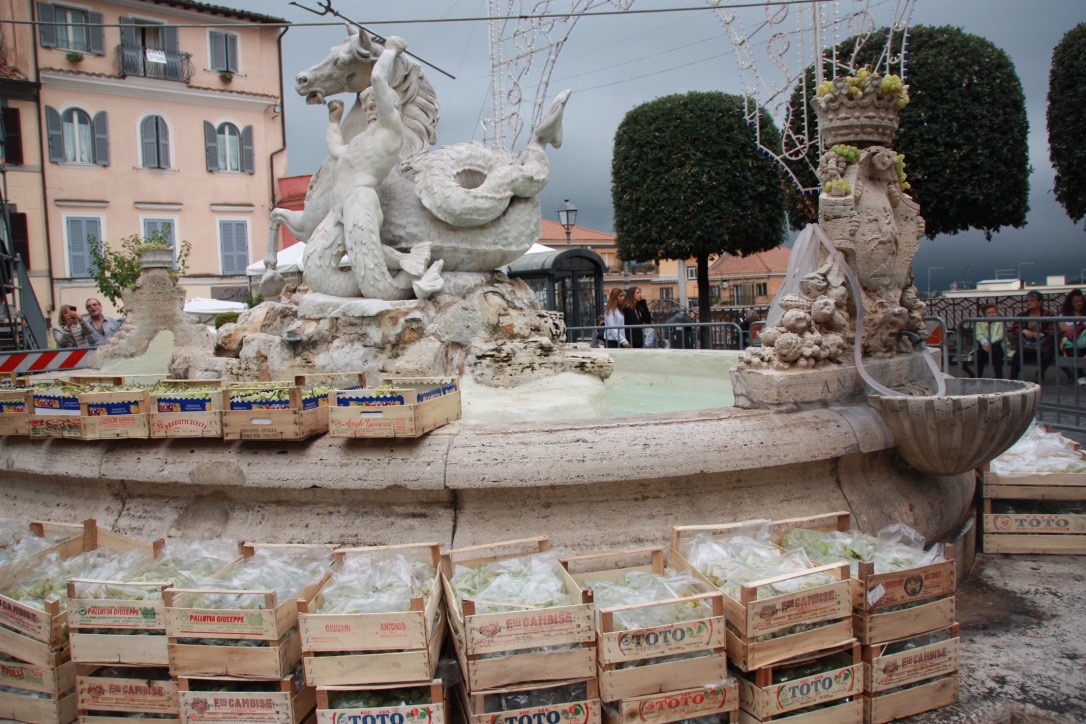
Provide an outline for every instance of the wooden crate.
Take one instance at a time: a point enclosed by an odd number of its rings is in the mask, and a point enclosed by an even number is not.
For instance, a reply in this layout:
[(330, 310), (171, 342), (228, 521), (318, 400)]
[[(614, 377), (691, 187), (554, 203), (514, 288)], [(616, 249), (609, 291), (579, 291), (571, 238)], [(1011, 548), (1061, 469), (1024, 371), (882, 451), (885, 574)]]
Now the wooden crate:
[(961, 646), (958, 623), (929, 634), (945, 637), (933, 643), (921, 642), (916, 648), (896, 653), (885, 653), (891, 646), (919, 638), (913, 637), (863, 647), (864, 693), (865, 724), (879, 724), (942, 707), (957, 701), (959, 689), (959, 668), (961, 656)]
[[(757, 721), (773, 721), (783, 718), (790, 722), (796, 711), (849, 698), (859, 701), (863, 690), (863, 668), (860, 645), (854, 641), (849, 644), (810, 655), (800, 656), (752, 671), (739, 677), (739, 689), (740, 707)], [(773, 683), (773, 676), (782, 669), (811, 664), (823, 669), (817, 673), (779, 683)]]
[[(67, 656), (68, 632), (67, 610), (56, 597), (46, 600), (44, 610), (31, 607), (0, 594), (0, 652), (24, 662), (49, 666), (56, 665), (56, 655), (63, 650)], [(149, 557), (153, 555), (151, 546), (98, 527), (92, 519), (83, 523), (83, 535), (67, 540), (45, 551), (41, 551), (1, 570), (4, 581), (13, 580), (36, 568), (46, 556), (55, 552), (65, 560), (96, 549), (104, 549), (120, 553), (141, 549)]]
[(67, 384), (76, 390), (84, 390), (73, 394), (51, 394), (46, 391), (34, 391), (31, 396), (33, 403), (33, 412), (28, 419), (30, 438), (62, 438), (86, 440), (135, 438), (143, 439), (148, 437), (148, 398), (146, 390), (103, 391), (90, 390), (70, 380)]
[[(467, 724), (494, 724), (512, 722), (546, 722), (559, 721), (571, 724), (602, 724), (602, 708), (598, 693), (598, 681), (594, 678), (578, 679), (505, 687), (487, 691), (469, 692), (463, 684), (455, 687), (456, 697), (461, 710), (461, 720)], [(492, 697), (538, 693), (546, 695), (553, 701), (556, 693), (563, 692), (571, 687), (584, 692), (583, 696), (540, 706), (532, 706), (525, 708), (497, 709)]]
[[(469, 691), (474, 692), (529, 682), (545, 682), (596, 677), (596, 633), (593, 607), (587, 595), (562, 568), (558, 567), (570, 597), (579, 604), (501, 613), (475, 614), (476, 602), (465, 597), (462, 609), (456, 605), (456, 597), (450, 584), (456, 564), (475, 569), (492, 562), (543, 552), (551, 547), (546, 536), (450, 550), (443, 553), (441, 561), (442, 583), (447, 601), (454, 646)], [(570, 645), (562, 651), (528, 652), (523, 650)], [(485, 658), (490, 654), (504, 654), (499, 657)]]
[[(723, 614), (723, 592), (700, 579), (696, 579), (698, 594), (691, 597), (605, 608), (596, 607), (598, 673), (602, 701), (609, 702), (718, 683), (727, 679), (727, 662), (725, 646), (725, 620)], [(567, 558), (561, 562), (580, 586), (587, 580), (619, 581), (630, 571), (644, 571), (664, 575), (663, 551), (660, 547)], [(689, 604), (694, 601), (705, 601), (712, 613), (703, 619), (681, 622), (669, 625), (629, 629), (615, 628), (614, 616), (625, 611), (645, 611), (660, 607)], [(685, 654), (696, 654), (692, 658), (660, 662), (659, 657), (672, 657)], [(641, 663), (629, 668), (621, 667), (635, 662)]]
[(5, 580), (8, 571), (12, 566), (21, 565), (29, 561), (39, 561), (54, 552), (76, 550), (76, 553), (67, 553), (66, 557), (77, 554), (83, 543), (85, 532), (85, 524), (77, 524), (46, 521), (31, 521), (28, 526), (28, 530), (31, 536), (52, 539), (52, 544), (22, 557), (10, 561), (0, 567), (0, 581)]
[(863, 724), (864, 718), (864, 703), (861, 697), (857, 696), (851, 700), (825, 707), (814, 711), (783, 716), (771, 719), (759, 719), (746, 710), (740, 709), (739, 716), (739, 724), (763, 724), (770, 722), (784, 724)]
[(329, 420), (329, 394), (307, 395), (306, 391), (322, 378), (343, 378), (348, 376), (359, 379), (359, 385), (364, 385), (365, 377), (362, 373), (345, 374), (319, 374), (297, 375), (292, 384), (287, 387), (289, 400), (258, 403), (231, 400), (246, 393), (266, 391), (283, 388), (255, 383), (244, 386), (233, 386), (222, 391), (222, 414), (223, 438), (227, 440), (300, 440), (328, 432)]
[[(381, 686), (360, 687), (354, 686), (318, 686), (316, 690), (317, 707), (316, 712), (318, 724), (340, 724), (344, 722), (392, 722), (421, 721), (430, 724), (444, 724), (452, 719), (445, 696), (445, 690), (440, 680), (433, 680), (420, 684), (400, 684)], [(331, 708), (330, 704), (337, 692), (378, 692), (424, 686), (428, 692), (425, 702), (396, 706), (349, 708)]]
[[(316, 693), (313, 687), (301, 685), (301, 673), (299, 669), (294, 674), (271, 680), (258, 681), (232, 677), (177, 677), (180, 705), (180, 717), (182, 724), (193, 724), (211, 722), (232, 722), (248, 724), (299, 724), (310, 716), (316, 704)], [(237, 691), (230, 691), (230, 682), (236, 682)], [(206, 690), (210, 686), (217, 690)]]
[(165, 623), (165, 605), (162, 599), (88, 599), (78, 598), (78, 592), (83, 586), (107, 583), (122, 590), (127, 584), (142, 590), (154, 585), (163, 590), (173, 585), (169, 582), (129, 584), (85, 579), (73, 579), (69, 581), (68, 621), (73, 661), (82, 664), (114, 664), (138, 666), (165, 666), (169, 663)]
[(396, 386), (391, 390), (377, 390), (368, 388), (359, 390), (336, 390), (333, 396), (330, 409), (329, 432), (332, 437), (354, 438), (391, 437), (418, 437), (436, 428), (461, 418), (461, 402), (459, 380), (454, 377), (387, 377), (382, 379), (382, 383)]
[(985, 553), (1028, 554), (1057, 554), (1080, 555), (1086, 554), (1086, 513), (993, 513), (992, 500), (1061, 502), (1080, 503), (1086, 500), (1086, 473), (1038, 473), (1030, 475), (1003, 476), (993, 472), (986, 466), (982, 470), (983, 493), (982, 546)]
[[(170, 671), (173, 676), (279, 679), (291, 672), (300, 661), (302, 649), (301, 638), (297, 631), (299, 601), (310, 602), (327, 580), (326, 574), (303, 587), (298, 597), (279, 602), (274, 591), (213, 588), (195, 589), (167, 588), (163, 593), (166, 610), (166, 627)], [(200, 609), (192, 606), (193, 597), (203, 594), (241, 594), (253, 597), (260, 607), (253, 609)], [(329, 545), (308, 545), (290, 546), (267, 544), (244, 544), (242, 557), (218, 573), (223, 578), (261, 548), (308, 548), (331, 553), (334, 547)], [(260, 641), (265, 643), (257, 646), (220, 645), (211, 642), (222, 639)], [(195, 644), (192, 640), (209, 641)]]
[[(852, 578), (853, 624), (855, 636), (864, 645), (903, 638), (952, 625), (955, 620), (956, 563), (953, 548), (948, 544), (944, 561), (877, 574), (871, 562), (857, 562), (857, 575)], [(852, 528), (851, 514), (845, 510), (821, 515), (778, 520), (772, 523), (773, 538), (778, 542), (792, 529), (801, 528), (830, 532), (845, 532)], [(908, 606), (901, 610), (887, 611), (902, 606)]]
[[(78, 708), (81, 716), (111, 718), (113, 714), (126, 713), (172, 715), (174, 719), (179, 718), (179, 700), (177, 684), (169, 676), (165, 668), (137, 667), (105, 667), (78, 665), (78, 674), (76, 678)], [(121, 668), (125, 676), (118, 676), (117, 668)]]
[(77, 719), (77, 697), (74, 691), (56, 697), (40, 698), (29, 692), (25, 694), (13, 691), (0, 691), (0, 720), (9, 720), (42, 724), (67, 724)]
[[(321, 614), (322, 592), (318, 592), (312, 601), (299, 603), (299, 628), (301, 635), (305, 678), (308, 685), (331, 686), (369, 685), (430, 681), (434, 678), (446, 629), (446, 609), (439, 575), (435, 575), (427, 596), (413, 597), (410, 611), (389, 613), (349, 614)], [(438, 543), (412, 545), (341, 549), (334, 552), (338, 564), (353, 556), (391, 555), (398, 554), (433, 565), (436, 571), (441, 564)]]
[(733, 677), (719, 685), (670, 691), (625, 699), (603, 705), (603, 724), (630, 724), (643, 721), (647, 724), (660, 724), (712, 716), (719, 717), (719, 721), (734, 724), (739, 721), (739, 707), (738, 684)]
[[(34, 701), (53, 701), (50, 706), (57, 707), (72, 693), (76, 685), (76, 666), (73, 662), (65, 660), (64, 654), (58, 654), (51, 665), (30, 664), (16, 661), (0, 660), (0, 707), (0, 719), (9, 718), (23, 719), (18, 716), (11, 716), (11, 712), (18, 712), (16, 704)], [(47, 699), (38, 699), (37, 695), (44, 695)], [(4, 693), (12, 695), (7, 699), (3, 698)]]
[[(218, 379), (204, 380), (168, 379), (157, 384), (149, 393), (149, 437), (154, 438), (222, 438), (222, 381)], [(196, 398), (177, 397), (175, 393), (180, 391), (191, 392), (206, 392), (206, 397)]]
[[(726, 638), (727, 653), (733, 664), (745, 671), (761, 668), (804, 654), (808, 654), (846, 644), (853, 640), (852, 603), (852, 588), (848, 563), (821, 566), (742, 585), (739, 599), (724, 594), (724, 615), (727, 623)], [(681, 526), (673, 528), (669, 563), (673, 568), (690, 571), (709, 585), (714, 585), (683, 557), (684, 541), (699, 532), (725, 538), (749, 523), (717, 525)], [(757, 589), (761, 586), (804, 577), (816, 573), (825, 573), (834, 580), (830, 583), (764, 599), (757, 599)], [(814, 626), (807, 630), (771, 638), (764, 637), (797, 625)]]
[(0, 436), (11, 435), (29, 435), (29, 419), (33, 405), (32, 400), (32, 387), (20, 387), (5, 385), (0, 387)]

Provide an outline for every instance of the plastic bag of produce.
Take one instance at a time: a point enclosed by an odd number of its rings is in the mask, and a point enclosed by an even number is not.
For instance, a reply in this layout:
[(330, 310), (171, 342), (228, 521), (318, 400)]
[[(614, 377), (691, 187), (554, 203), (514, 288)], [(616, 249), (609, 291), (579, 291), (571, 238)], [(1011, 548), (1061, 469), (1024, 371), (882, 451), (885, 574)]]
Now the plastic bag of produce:
[(450, 583), (457, 597), (457, 605), (462, 608), (464, 598), (475, 599), (477, 614), (511, 611), (526, 608), (540, 608), (573, 604), (566, 589), (557, 551), (548, 551), (542, 553), (505, 559), (476, 568), (459, 565), (455, 568), (453, 578)]

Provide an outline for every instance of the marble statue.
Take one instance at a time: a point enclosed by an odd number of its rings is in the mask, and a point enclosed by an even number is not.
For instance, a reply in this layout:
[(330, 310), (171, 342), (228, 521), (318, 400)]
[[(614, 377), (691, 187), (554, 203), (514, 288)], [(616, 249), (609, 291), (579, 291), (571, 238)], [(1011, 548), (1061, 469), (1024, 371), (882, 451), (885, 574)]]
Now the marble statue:
[[(434, 90), (418, 66), (400, 54), (379, 46), (369, 35), (349, 25), (347, 41), (332, 48), (327, 59), (296, 76), (296, 90), (312, 104), (323, 104), (327, 96), (354, 92), (355, 105), (335, 124), (348, 150), (353, 139), (368, 128), (366, 100), (380, 58), (387, 54), (394, 56), (383, 74), (399, 99), (403, 134), (398, 160), (375, 188), (381, 211), (379, 239), (385, 247), (383, 258), (390, 271), (417, 271), (420, 264), (432, 278), (438, 268), (445, 272), (488, 272), (521, 256), (538, 238), (541, 216), (537, 196), (550, 176), (545, 147), (562, 145), (562, 116), (570, 91), (561, 92), (520, 155), (475, 143), (457, 144), (429, 152), (435, 140), (439, 106)], [(331, 260), (335, 256), (338, 235), (320, 227), (335, 205), (341, 174), (337, 174), (339, 159), (331, 154), (310, 182), (303, 211), (273, 210), (261, 292), (267, 296), (278, 294), (284, 284), (274, 269), (280, 225), (284, 225), (299, 239), (321, 247), (313, 253)], [(340, 272), (337, 260), (325, 263), (315, 277), (306, 266), (305, 277), (312, 288), (343, 296), (358, 296)], [(419, 296), (432, 293), (437, 282), (429, 278), (415, 294)], [(359, 281), (359, 294), (379, 293), (378, 299), (403, 298), (368, 289)], [(346, 249), (356, 278), (363, 276), (359, 263)], [(362, 264), (375, 269), (380, 266), (374, 258)], [(426, 267), (427, 246), (433, 266)], [(337, 281), (326, 285), (326, 276)]]
[[(813, 102), (826, 147), (817, 172), (823, 188), (819, 198), (819, 234), (829, 245), (821, 250), (817, 267), (803, 275), (797, 289), (780, 298), (783, 315), (762, 333), (762, 349), (749, 349), (741, 356), (741, 364), (750, 367), (768, 366), (780, 370), (815, 367), (851, 359), (858, 318), (862, 317), (862, 352), (865, 357), (888, 357), (911, 351), (924, 330), (924, 304), (919, 301), (912, 277), (912, 262), (926, 228), (918, 205), (907, 193), (903, 157), (889, 147), (898, 126), (898, 112), (908, 101), (907, 90), (895, 76), (883, 77), (864, 71), (823, 84)], [(858, 281), (858, 295), (849, 288), (846, 266)]]

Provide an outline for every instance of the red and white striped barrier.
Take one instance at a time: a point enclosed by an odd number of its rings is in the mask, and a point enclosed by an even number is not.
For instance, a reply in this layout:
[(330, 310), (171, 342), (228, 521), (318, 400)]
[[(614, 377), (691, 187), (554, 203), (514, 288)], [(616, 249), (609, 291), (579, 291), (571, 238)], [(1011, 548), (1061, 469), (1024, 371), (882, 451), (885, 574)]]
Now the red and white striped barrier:
[(0, 352), (0, 373), (8, 373), (23, 374), (52, 371), (81, 369), (90, 366), (90, 362), (94, 348), (87, 347), (66, 349)]

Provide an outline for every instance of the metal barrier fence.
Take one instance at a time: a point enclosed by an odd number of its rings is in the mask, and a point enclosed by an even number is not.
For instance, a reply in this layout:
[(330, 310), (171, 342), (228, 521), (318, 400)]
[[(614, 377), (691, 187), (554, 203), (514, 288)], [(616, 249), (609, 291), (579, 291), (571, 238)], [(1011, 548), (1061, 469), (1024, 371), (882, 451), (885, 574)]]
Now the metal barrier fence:
[[(655, 340), (652, 348), (732, 350), (740, 350), (750, 345), (749, 333), (745, 333), (737, 322), (703, 322), (685, 322), (667, 323), (644, 325), (625, 325), (623, 335), (629, 340), (631, 330), (653, 331)], [(604, 338), (605, 326), (567, 327), (567, 342), (584, 342), (592, 344), (598, 339), (600, 347), (607, 347)], [(708, 346), (702, 344), (702, 329), (708, 329)]]
[[(978, 376), (981, 362), (987, 367), (985, 376), (1000, 376), (1038, 382), (1043, 389), (1037, 419), (1053, 428), (1086, 433), (1086, 349), (1066, 349), (1062, 345), (1064, 323), (1082, 323), (1084, 318), (1063, 316), (1037, 317), (963, 317), (956, 330), (956, 349), (951, 356), (956, 376)], [(1002, 322), (1004, 326), (1002, 375), (995, 374), (996, 353), (991, 350), (985, 351), (974, 333), (978, 322)], [(1027, 344), (1023, 336), (1014, 333), (1014, 329), (1029, 324), (1048, 330), (1049, 341), (1036, 349)]]

